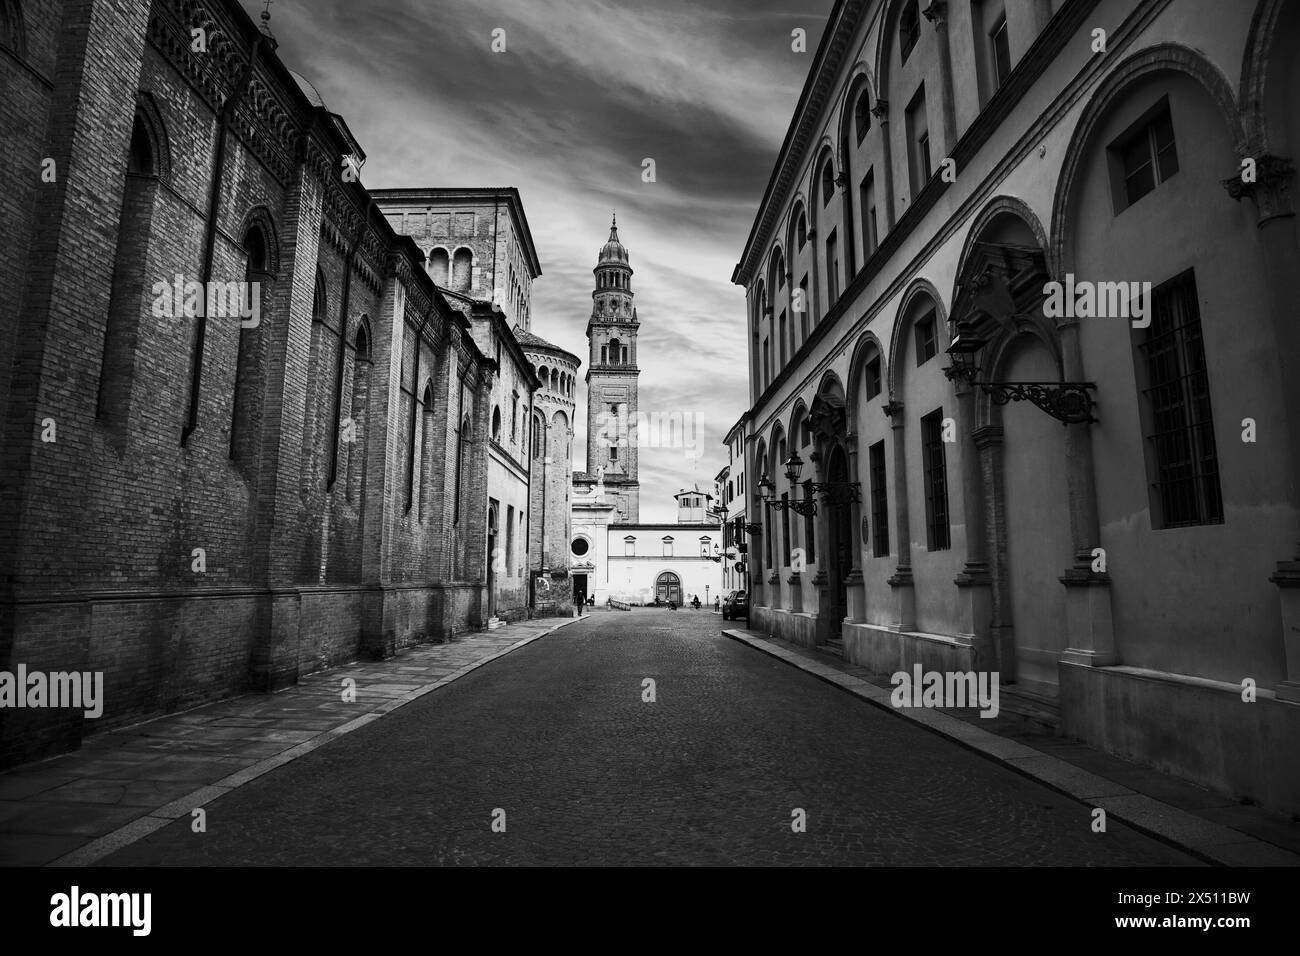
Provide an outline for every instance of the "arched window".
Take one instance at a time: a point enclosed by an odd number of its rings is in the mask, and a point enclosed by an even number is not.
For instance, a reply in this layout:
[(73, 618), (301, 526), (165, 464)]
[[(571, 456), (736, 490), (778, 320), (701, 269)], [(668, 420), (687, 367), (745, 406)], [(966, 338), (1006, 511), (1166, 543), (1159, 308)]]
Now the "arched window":
[(534, 416), (532, 427), (532, 455), (534, 459), (539, 459), (545, 456), (547, 447), (546, 432), (546, 427), (543, 419), (539, 416)]
[[(137, 110), (130, 139), (127, 169), (117, 228), (117, 244), (110, 293), (110, 304), (105, 328), (96, 417), (110, 426), (124, 424), (129, 414), (136, 356), (137, 339), (145, 289), (145, 266), (150, 239), (152, 215), (159, 182), (158, 152), (143, 114)], [(172, 302), (173, 311), (183, 308), (183, 302)]]
[(25, 32), (21, 4), (14, 0), (0, 0), (0, 44), (15, 52), (21, 58), (26, 56)]
[(464, 416), (458, 433), (455, 481), (455, 494), (453, 523), (458, 522), (460, 515), (460, 502), (462, 497), (465, 465), (471, 439), (471, 428), (469, 416)]
[(807, 222), (805, 214), (800, 210), (797, 220), (796, 229), (797, 249), (802, 250), (807, 242)]
[(920, 26), (918, 6), (917, 0), (908, 0), (902, 12), (899, 23), (900, 62), (905, 63), (920, 37)]
[(261, 427), (261, 397), (264, 385), (264, 354), (261, 313), (272, 297), (269, 243), (265, 229), (260, 222), (254, 222), (246, 231), (243, 246), (247, 258), (244, 277), (244, 306), (251, 319), (240, 322), (232, 410), (229, 456), (239, 467), (247, 471), (256, 459), (258, 438)]
[(354, 342), (350, 419), (343, 429), (342, 437), (345, 444), (347, 458), (346, 475), (346, 496), (349, 501), (359, 501), (363, 495), (369, 382), (371, 365), (371, 339), (368, 320), (363, 316), (356, 333)]
[(467, 248), (462, 247), (456, 250), (452, 261), (453, 267), (452, 282), (451, 287), (453, 291), (466, 292), (470, 291), (472, 283), (472, 273), (473, 253)]
[(621, 344), (618, 338), (611, 338), (609, 344), (609, 355), (611, 364), (621, 364)]
[(868, 90), (864, 87), (857, 96), (854, 105), (854, 127), (857, 144), (861, 144), (870, 128), (870, 102)]
[(327, 363), (324, 352), (327, 334), (328, 298), (325, 277), (318, 266), (313, 299), (313, 313), (308, 360), (307, 391), (305, 398), (304, 423), (304, 452), (301, 463), (303, 486), (308, 487), (315, 472), (313, 462), (319, 454), (319, 447), (322, 430), (318, 417), (322, 405), (320, 392), (322, 387), (323, 369)]
[(427, 264), (427, 271), (434, 284), (444, 288), (448, 287), (449, 270), (450, 262), (447, 250), (442, 248), (436, 248), (430, 251)]
[(820, 184), (823, 206), (828, 206), (833, 196), (835, 187), (833, 166), (829, 156), (822, 167), (821, 173)]
[(491, 425), (491, 434), (493, 440), (499, 442), (501, 435), (501, 414), (499, 406), (494, 406)]
[(434, 420), (434, 397), (430, 381), (425, 387), (421, 399), (422, 407), (420, 449), (421, 471), (419, 491), (418, 519), (424, 520), (430, 490), (430, 478), (434, 470), (435, 463), (432, 445)]

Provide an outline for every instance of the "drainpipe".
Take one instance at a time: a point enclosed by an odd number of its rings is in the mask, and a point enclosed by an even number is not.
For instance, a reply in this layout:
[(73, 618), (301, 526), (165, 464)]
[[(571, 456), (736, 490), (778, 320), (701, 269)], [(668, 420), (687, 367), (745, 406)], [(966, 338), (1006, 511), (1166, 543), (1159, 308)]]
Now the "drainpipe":
[(260, 32), (250, 52), (250, 59), (231, 94), (222, 106), (218, 119), (218, 131), (206, 223), (201, 286), (204, 296), (203, 307), (198, 318), (195, 343), (192, 351), (190, 391), (186, 423), (182, 430), (181, 447), (186, 446), (191, 435), (197, 427), (203, 356), (207, 324), (208, 286), (211, 281), (227, 140), (230, 125), (236, 110), (243, 100), (267, 37)]
[(351, 279), (355, 260), (368, 229), (374, 200), (368, 196), (365, 214), (357, 235), (352, 244), (346, 260), (341, 299), (338, 358), (336, 364), (331, 455), (327, 490), (332, 490), (337, 476), (338, 448), (340, 436), (342, 391), (346, 350), (347, 315), (349, 310)]

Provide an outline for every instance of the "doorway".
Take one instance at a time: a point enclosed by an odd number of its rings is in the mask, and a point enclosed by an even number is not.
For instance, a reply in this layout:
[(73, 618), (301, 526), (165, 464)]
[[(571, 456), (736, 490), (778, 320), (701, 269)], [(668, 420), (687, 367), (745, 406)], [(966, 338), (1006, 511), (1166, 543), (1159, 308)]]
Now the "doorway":
[(848, 497), (844, 492), (849, 481), (847, 457), (842, 446), (837, 444), (831, 450), (827, 466), (827, 480), (834, 489), (825, 502), (829, 538), (828, 575), (830, 579), (828, 593), (830, 615), (835, 639), (840, 636), (841, 623), (847, 615), (847, 580), (853, 566), (854, 530), (852, 526), (852, 507)]
[(575, 574), (573, 577), (573, 600), (575, 605), (585, 605), (588, 596), (587, 585), (587, 574)]
[(495, 618), (497, 605), (495, 589), (496, 581), (497, 514), (497, 507), (495, 502), (490, 505), (488, 513), (487, 544), (487, 588), (488, 604), (487, 615), (489, 619)]
[(674, 603), (681, 607), (682, 602), (681, 595), (681, 583), (679, 577), (674, 572), (663, 572), (657, 578), (655, 591), (657, 600), (663, 603)]

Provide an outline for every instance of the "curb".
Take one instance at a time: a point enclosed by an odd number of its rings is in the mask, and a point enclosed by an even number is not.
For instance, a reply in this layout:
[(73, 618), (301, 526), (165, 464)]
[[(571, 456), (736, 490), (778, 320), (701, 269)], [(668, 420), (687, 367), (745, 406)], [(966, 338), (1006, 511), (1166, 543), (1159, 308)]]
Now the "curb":
[(1194, 815), (1016, 741), (985, 731), (940, 711), (915, 708), (901, 709), (891, 706), (891, 692), (742, 629), (723, 629), (723, 635), (778, 659), (825, 682), (838, 687), (879, 708), (930, 731), (1091, 808), (1102, 808), (1106, 815), (1213, 866), (1300, 866), (1300, 856), (1273, 844)]
[(73, 867), (88, 866), (168, 825), (181, 817), (275, 769), (291, 762), (440, 688), (497, 659), (584, 618), (568, 618), (537, 634), (522, 639), (441, 678), (376, 707), (369, 712), (315, 736), (280, 753), (262, 760), (151, 811), (46, 864), (50, 867)]

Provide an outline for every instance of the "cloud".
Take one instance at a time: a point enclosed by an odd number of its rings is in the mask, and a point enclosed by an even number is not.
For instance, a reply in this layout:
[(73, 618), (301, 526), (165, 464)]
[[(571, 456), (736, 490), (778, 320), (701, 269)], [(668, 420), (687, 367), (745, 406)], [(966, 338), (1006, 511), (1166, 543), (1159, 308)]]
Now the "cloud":
[[(748, 406), (744, 295), (730, 283), (813, 55), (790, 51), (790, 30), (802, 26), (814, 51), (832, 2), (815, 0), (796, 11), (780, 0), (656, 0), (654, 5), (610, 0), (376, 0), (363, 4), (332, 0), (281, 0), (271, 8), (281, 59), (316, 85), (330, 109), (343, 115), (369, 156), (362, 177), (367, 186), (517, 186), (523, 199), (544, 273), (533, 286), (533, 332), (584, 358), (596, 256), (608, 233), (610, 210), (617, 207), (621, 238), (630, 251), (638, 315), (641, 410), (700, 414), (704, 456), (688, 461), (680, 448), (641, 449), (642, 520), (674, 520), (673, 492), (696, 482), (708, 490), (727, 457), (722, 437)], [(584, 468), (586, 387), (577, 395), (576, 466)], [(492, 52), (493, 29), (505, 29), (506, 53)], [(655, 159), (656, 183), (642, 182), (643, 159)], [(245, 7), (256, 18), (263, 4), (247, 0)]]

